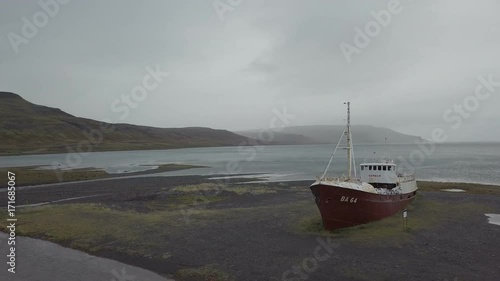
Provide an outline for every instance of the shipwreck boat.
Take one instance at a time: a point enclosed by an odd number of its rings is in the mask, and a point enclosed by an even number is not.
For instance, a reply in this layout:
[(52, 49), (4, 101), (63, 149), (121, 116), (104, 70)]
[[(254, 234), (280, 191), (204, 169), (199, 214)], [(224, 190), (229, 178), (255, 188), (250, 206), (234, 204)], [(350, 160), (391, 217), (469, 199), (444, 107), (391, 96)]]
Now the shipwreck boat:
[[(327, 166), (323, 175), (316, 180), (310, 187), (322, 217), (324, 229), (329, 230), (350, 227), (383, 219), (393, 215), (407, 206), (414, 198), (418, 189), (414, 172), (404, 173), (398, 172), (397, 165), (391, 159), (382, 159), (360, 164), (360, 177), (358, 177), (353, 149), (350, 119), (350, 103), (347, 101), (347, 124)], [(347, 175), (334, 178), (330, 178), (326, 176), (336, 152), (344, 136), (347, 136)]]

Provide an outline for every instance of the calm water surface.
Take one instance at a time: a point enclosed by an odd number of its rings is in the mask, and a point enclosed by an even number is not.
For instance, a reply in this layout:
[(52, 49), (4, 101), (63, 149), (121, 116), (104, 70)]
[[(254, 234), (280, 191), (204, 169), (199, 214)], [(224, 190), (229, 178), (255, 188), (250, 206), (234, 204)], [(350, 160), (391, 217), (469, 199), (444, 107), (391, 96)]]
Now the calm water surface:
[[(298, 145), (294, 146), (268, 146), (240, 148), (236, 147), (198, 148), (171, 150), (108, 152), (98, 152), (79, 157), (74, 154), (35, 155), (0, 157), (0, 167), (33, 166), (52, 168), (55, 163), (60, 163), (62, 167), (68, 166), (80, 168), (89, 167), (103, 169), (110, 173), (124, 173), (151, 169), (160, 164), (172, 163), (202, 165), (211, 167), (164, 173), (159, 175), (210, 175), (246, 173), (244, 174), (264, 173), (269, 180), (275, 181), (298, 180), (312, 180), (323, 173), (333, 149), (333, 145)], [(416, 145), (409, 144), (401, 145), (355, 145), (355, 152), (357, 164), (387, 155), (396, 160), (400, 167), (409, 165), (404, 163), (414, 164), (418, 179), (427, 180), (469, 182), (500, 184), (500, 143), (466, 143), (461, 144), (438, 144), (428, 153)], [(339, 150), (329, 172), (330, 176), (345, 173), (346, 159), (346, 150)]]

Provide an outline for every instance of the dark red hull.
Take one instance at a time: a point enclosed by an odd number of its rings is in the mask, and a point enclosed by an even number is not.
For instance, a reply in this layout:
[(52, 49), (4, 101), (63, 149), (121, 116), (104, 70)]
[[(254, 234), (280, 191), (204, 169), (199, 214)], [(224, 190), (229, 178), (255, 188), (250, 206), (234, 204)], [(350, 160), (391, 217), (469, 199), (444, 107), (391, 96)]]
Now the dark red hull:
[(394, 195), (383, 195), (345, 188), (320, 184), (315, 184), (310, 187), (314, 196), (322, 217), (323, 225), (326, 230), (334, 230), (340, 228), (344, 228), (367, 223), (383, 219), (393, 215), (409, 204), (415, 197), (417, 191), (411, 193)]

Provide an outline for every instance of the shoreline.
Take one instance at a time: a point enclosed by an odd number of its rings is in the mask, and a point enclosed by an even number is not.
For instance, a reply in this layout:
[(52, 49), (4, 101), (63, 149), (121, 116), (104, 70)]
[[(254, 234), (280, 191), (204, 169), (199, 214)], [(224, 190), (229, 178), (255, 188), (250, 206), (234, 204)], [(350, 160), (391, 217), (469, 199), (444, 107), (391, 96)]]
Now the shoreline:
[[(299, 185), (307, 189), (314, 182), (312, 180), (270, 181), (264, 181), (257, 177), (250, 177), (257, 174), (243, 174), (217, 175), (215, 180), (213, 175), (160, 176), (155, 176), (159, 171), (156, 169), (133, 173), (135, 175), (125, 174), (116, 177), (112, 176), (86, 180), (51, 183), (31, 185), (24, 185), (18, 186), (17, 190), (23, 190), (22, 199), (22, 205), (49, 204), (53, 202), (63, 202), (67, 199), (72, 199), (82, 197), (82, 199), (94, 197), (104, 197), (103, 199), (111, 197), (117, 197), (120, 193), (124, 194), (142, 192), (156, 192), (160, 191), (162, 182), (167, 186), (187, 184), (214, 183), (221, 183), (255, 185)], [(419, 192), (431, 191), (444, 192), (448, 189), (456, 189), (465, 190), (464, 194), (500, 194), (500, 185), (493, 185), (478, 183), (423, 181), (417, 181), (418, 189)], [(164, 164), (164, 168), (168, 170), (174, 167), (174, 171), (179, 170), (197, 168), (204, 168), (201, 166), (196, 166), (169, 164)], [(7, 192), (7, 188), (0, 188), (0, 194)], [(5, 205), (6, 202), (0, 202), (0, 207)], [(140, 190), (143, 184), (144, 190)], [(86, 203), (89, 200), (81, 200)], [(100, 185), (108, 185), (103, 187)]]
[[(141, 167), (157, 167), (135, 172), (107, 173), (104, 169), (87, 167), (88, 168), (79, 168), (63, 170), (57, 169), (39, 169), (45, 166), (24, 166), (8, 168), (0, 168), (0, 173), (4, 173), (11, 171), (17, 174), (23, 174), (22, 181), (18, 182), (18, 187), (28, 187), (49, 186), (53, 184), (62, 184), (66, 183), (70, 184), (89, 181), (100, 180), (110, 180), (129, 177), (154, 176), (161, 173), (202, 168), (210, 168), (210, 166), (185, 164), (169, 163), (170, 164), (144, 165), (138, 165)], [(228, 179), (235, 178), (242, 176), (252, 179), (251, 175), (255, 175), (254, 180), (258, 180), (259, 183), (274, 183), (287, 182), (289, 183), (309, 181), (314, 182), (315, 178), (307, 179), (277, 180), (269, 180), (258, 177), (258, 175), (265, 175), (270, 173), (259, 173), (231, 174), (211, 174), (210, 177), (220, 178), (224, 177)], [(430, 183), (450, 184), (482, 186), (487, 187), (500, 187), (500, 183), (458, 181), (453, 179), (447, 180), (417, 179), (417, 182)], [(0, 184), (0, 193), (6, 187)], [(208, 175), (199, 174), (194, 176), (208, 177)], [(160, 176), (164, 178), (170, 176)]]
[[(213, 146), (194, 146), (172, 147), (154, 147), (146, 146), (139, 149), (136, 147), (132, 147), (129, 149), (96, 149), (89, 153), (121, 152), (140, 151), (156, 151), (171, 150), (205, 148), (215, 148), (232, 147), (236, 147), (239, 145), (223, 145), (221, 146), (215, 145)], [(29, 156), (49, 155), (62, 154), (67, 154), (72, 152), (67, 149), (67, 145), (60, 149), (62, 150), (50, 151), (39, 151), (42, 149), (38, 149), (29, 151), (14, 153), (0, 153), (0, 157), (6, 157)], [(69, 145), (69, 147), (75, 146), (78, 144), (72, 144), (74, 145)]]
[[(63, 170), (59, 169), (39, 169), (41, 166), (33, 166), (6, 168), (0, 168), (0, 173), (6, 173), (9, 171), (23, 175), (17, 183), (19, 188), (42, 186), (54, 184), (73, 183), (83, 182), (97, 180), (109, 180), (121, 178), (142, 176), (160, 173), (184, 170), (202, 168), (209, 168), (206, 166), (197, 165), (177, 164), (172, 163), (168, 164), (148, 165), (139, 165), (143, 167), (157, 167), (152, 169), (148, 169), (141, 171), (125, 173), (117, 173), (111, 174), (102, 169), (92, 168), (84, 168)], [(0, 184), (0, 191), (6, 188), (5, 184)]]
[[(118, 152), (141, 151), (155, 151), (184, 149), (199, 148), (212, 148), (235, 147), (239, 145), (207, 146), (196, 146), (174, 147), (151, 147), (146, 145), (145, 147), (138, 149), (136, 147), (132, 147), (129, 149), (121, 149), (103, 148), (102, 150), (97, 146), (99, 148), (92, 151), (97, 153), (104, 152)], [(68, 145), (60, 145), (61, 149), (59, 150), (46, 151), (52, 147), (50, 147), (15, 153), (8, 153), (6, 152), (0, 153), (0, 157), (5, 157), (28, 156), (63, 154), (70, 153), (67, 148)], [(500, 141), (464, 141), (462, 142), (450, 142), (436, 143), (436, 145), (466, 145), (475, 144), (496, 145), (500, 144)], [(300, 144), (278, 144), (267, 143), (260, 145), (246, 145), (249, 146), (300, 146), (309, 145), (313, 146), (320, 145), (335, 145), (335, 143), (322, 143)], [(362, 145), (385, 146), (385, 143), (354, 143), (354, 145)], [(389, 145), (416, 145), (412, 142), (407, 143), (393, 143)], [(76, 144), (69, 144), (70, 147), (78, 145)], [(3, 149), (9, 149), (8, 147)], [(44, 151), (40, 150), (47, 149)]]

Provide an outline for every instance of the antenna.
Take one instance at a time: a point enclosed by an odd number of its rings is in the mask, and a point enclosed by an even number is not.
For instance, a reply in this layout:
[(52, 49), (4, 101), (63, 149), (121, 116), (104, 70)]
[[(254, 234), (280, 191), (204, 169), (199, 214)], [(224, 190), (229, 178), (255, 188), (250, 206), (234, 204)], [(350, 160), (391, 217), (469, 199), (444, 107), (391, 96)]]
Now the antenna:
[(347, 128), (346, 132), (347, 138), (347, 150), (348, 168), (348, 179), (351, 180), (352, 178), (352, 138), (351, 133), (350, 114), (350, 102), (346, 102), (343, 104), (347, 104)]
[(387, 158), (385, 159), (388, 163), (391, 159), (391, 157), (389, 152), (388, 137), (385, 137), (385, 151), (383, 157)]
[[(354, 172), (354, 178), (357, 179), (357, 171), (356, 160), (354, 151), (354, 147), (352, 147), (352, 157)], [(352, 131), (350, 132), (351, 134), (351, 140), (352, 138)]]
[[(353, 156), (353, 150), (352, 137), (350, 121), (350, 102), (344, 102), (344, 104), (347, 104), (347, 123), (335, 148), (331, 156), (328, 164), (320, 180), (325, 179), (326, 175), (338, 148), (345, 134), (347, 138), (347, 148), (348, 170), (348, 180), (352, 180), (352, 175), (353, 161), (355, 166), (355, 159)], [(357, 172), (358, 171), (354, 170), (354, 174), (357, 179)]]

